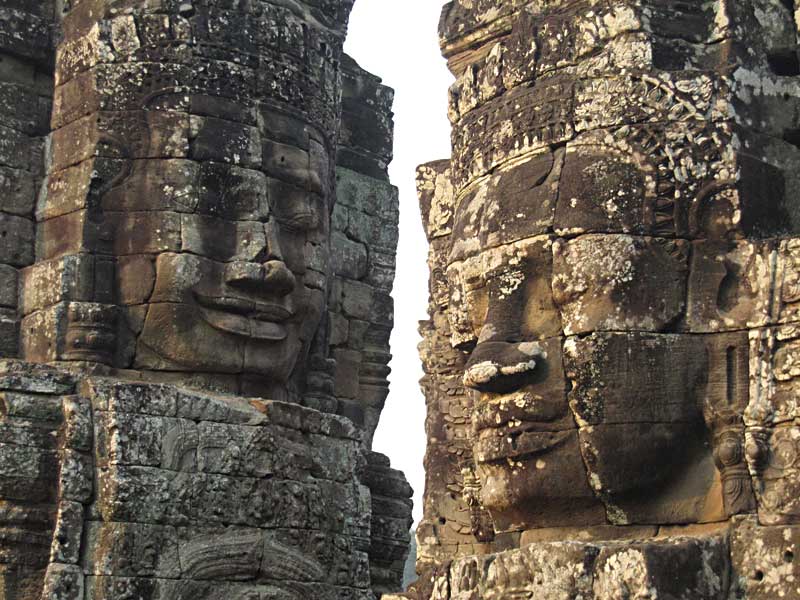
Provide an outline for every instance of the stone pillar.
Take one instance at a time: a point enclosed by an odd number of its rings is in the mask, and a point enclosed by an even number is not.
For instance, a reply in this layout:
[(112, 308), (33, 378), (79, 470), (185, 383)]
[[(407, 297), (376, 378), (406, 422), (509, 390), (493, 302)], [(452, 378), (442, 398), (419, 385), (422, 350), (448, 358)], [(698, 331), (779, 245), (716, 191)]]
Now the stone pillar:
[[(0, 357), (17, 357), (19, 352), (19, 325), (18, 302), (20, 271), (34, 262), (36, 200), (45, 174), (50, 111), (52, 95), (54, 1), (28, 2), (22, 0), (2, 0), (0, 4), (0, 153)], [(54, 438), (61, 410), (51, 405), (31, 403), (23, 394), (11, 394), (0, 402), (0, 419), (10, 421), (4, 432), (0, 454), (0, 495), (4, 500), (0, 516), (0, 598), (39, 597), (50, 546), (49, 535), (54, 523), (53, 511), (56, 484)], [(35, 426), (25, 427), (34, 418)]]
[(402, 589), (403, 573), (409, 551), (409, 533), (412, 523), (411, 515), (413, 491), (402, 472), (392, 469), (388, 457), (371, 451), (367, 456), (367, 466), (363, 481), (369, 487), (371, 495), (371, 519), (370, 528), (371, 536), (369, 553), (372, 590), (377, 598)]
[(440, 25), (441, 46), (456, 80), (450, 91), (453, 150), (451, 159), (423, 166), (418, 177), (423, 216), (430, 245), (431, 319), (422, 327), (429, 437), (425, 517), (418, 531), (420, 580), (409, 595), (424, 599), (547, 597), (612, 599), (621, 597), (752, 598), (796, 597), (795, 535), (799, 414), (791, 398), (798, 387), (790, 367), (794, 356), (796, 241), (799, 231), (797, 116), (800, 77), (794, 4), (781, 1), (673, 3), (639, 0), (565, 3), (456, 0), (445, 5)]

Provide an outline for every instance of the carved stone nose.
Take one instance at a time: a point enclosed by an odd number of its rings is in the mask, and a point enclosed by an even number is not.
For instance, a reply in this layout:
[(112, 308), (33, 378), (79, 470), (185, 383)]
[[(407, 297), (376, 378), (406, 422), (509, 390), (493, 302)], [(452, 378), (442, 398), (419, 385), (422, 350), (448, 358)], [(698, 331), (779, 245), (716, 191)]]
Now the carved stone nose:
[(464, 381), (465, 386), (481, 391), (496, 392), (507, 392), (519, 387), (536, 367), (538, 361), (545, 358), (541, 348), (538, 343), (533, 342), (511, 343), (499, 341), (480, 342), (473, 351), (465, 368)]
[(280, 260), (270, 260), (263, 264), (265, 286), (281, 295), (286, 295), (290, 293), (295, 289), (296, 281), (294, 274), (288, 268), (284, 262)]
[(227, 265), (225, 272), (225, 280), (227, 284), (235, 286), (255, 285), (259, 283), (263, 280), (264, 270), (263, 266), (259, 263), (247, 262), (235, 262)]
[(236, 287), (249, 287), (256, 288), (260, 291), (273, 293), (280, 296), (285, 296), (292, 292), (296, 285), (295, 277), (282, 260), (271, 260), (262, 264), (250, 262), (235, 262), (227, 265), (225, 273), (225, 280), (227, 284)]

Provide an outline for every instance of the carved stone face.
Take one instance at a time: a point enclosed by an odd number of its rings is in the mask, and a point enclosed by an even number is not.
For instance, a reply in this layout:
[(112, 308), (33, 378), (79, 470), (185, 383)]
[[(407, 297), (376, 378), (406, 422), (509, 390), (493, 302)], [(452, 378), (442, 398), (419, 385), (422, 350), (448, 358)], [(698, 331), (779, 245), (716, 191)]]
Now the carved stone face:
[[(211, 160), (185, 161), (183, 165), (165, 164), (173, 161), (145, 161), (140, 173), (132, 173), (126, 197), (131, 198), (131, 185), (168, 171), (173, 178), (155, 191), (181, 200), (186, 208), (180, 213), (159, 213), (150, 223), (137, 223), (136, 207), (123, 215), (116, 234), (136, 235), (137, 228), (147, 225), (159, 253), (155, 260), (155, 283), (137, 345), (136, 366), (144, 369), (253, 374), (278, 384), (285, 383), (317, 329), (325, 303), (326, 246), (329, 235), (329, 203), (331, 184), (331, 159), (323, 137), (301, 121), (267, 109), (259, 117), (259, 126), (233, 126), (218, 119), (190, 117), (196, 157)], [(178, 227), (180, 244), (169, 243)]]
[[(548, 233), (560, 183), (562, 195), (572, 185), (576, 207), (593, 200), (579, 195), (595, 193), (594, 202), (606, 202), (612, 185), (618, 207), (635, 204), (644, 187), (628, 183), (645, 178), (629, 163), (561, 151), (538, 154), (464, 193), (455, 211), (447, 277), (451, 293), (448, 309), (453, 345), (469, 352), (463, 382), (474, 393), (473, 450), (482, 488), (481, 499), (500, 530), (563, 526), (695, 522), (720, 510), (706, 499), (716, 477), (706, 443), (703, 406), (710, 343), (698, 336), (676, 334), (675, 325), (685, 312), (689, 243), (621, 231), (600, 234), (590, 233), (591, 213), (578, 211), (570, 231)], [(644, 226), (640, 218), (629, 230), (641, 232)]]

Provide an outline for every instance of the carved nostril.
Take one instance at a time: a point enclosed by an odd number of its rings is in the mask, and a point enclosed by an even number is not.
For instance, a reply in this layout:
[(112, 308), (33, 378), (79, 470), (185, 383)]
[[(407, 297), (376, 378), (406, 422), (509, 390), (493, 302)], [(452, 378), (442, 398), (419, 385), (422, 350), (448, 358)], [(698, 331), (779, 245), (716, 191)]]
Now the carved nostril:
[(283, 295), (288, 294), (294, 290), (296, 283), (295, 276), (287, 267), (283, 261), (277, 260), (271, 260), (263, 264), (264, 272), (264, 282), (269, 289)]

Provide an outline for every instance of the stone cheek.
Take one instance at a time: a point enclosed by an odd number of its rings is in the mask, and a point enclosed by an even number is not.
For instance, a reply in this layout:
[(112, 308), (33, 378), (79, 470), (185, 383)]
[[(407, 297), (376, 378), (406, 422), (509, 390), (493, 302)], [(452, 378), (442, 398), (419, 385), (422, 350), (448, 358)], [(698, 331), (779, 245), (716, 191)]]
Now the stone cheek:
[(553, 282), (554, 296), (564, 318), (564, 333), (568, 335), (583, 334), (595, 331), (621, 331), (628, 330), (663, 331), (684, 313), (688, 248), (686, 242), (642, 237), (592, 235), (580, 236), (574, 240), (557, 242), (554, 248), (554, 273)]

